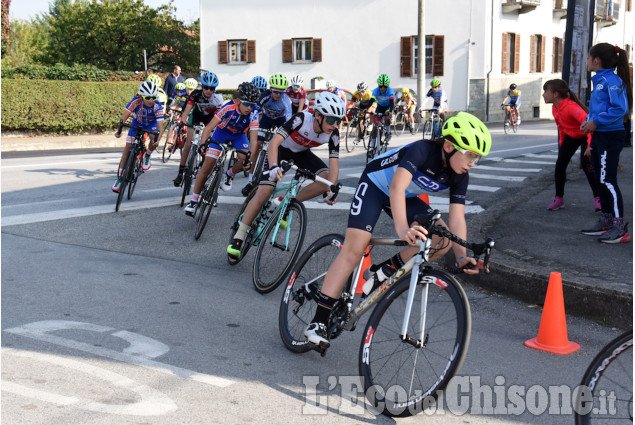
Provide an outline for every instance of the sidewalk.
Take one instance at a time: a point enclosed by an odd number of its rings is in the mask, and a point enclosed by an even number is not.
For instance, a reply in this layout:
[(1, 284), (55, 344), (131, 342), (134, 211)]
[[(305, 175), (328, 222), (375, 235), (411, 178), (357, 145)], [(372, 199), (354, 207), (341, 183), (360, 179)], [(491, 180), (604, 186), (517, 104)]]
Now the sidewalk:
[(48, 135), (38, 136), (30, 136), (2, 135), (0, 147), (1, 152), (26, 151), (73, 149), (104, 148), (105, 147), (117, 147), (122, 148), (125, 141), (125, 135), (123, 139), (114, 138), (114, 131), (109, 133), (105, 133), (63, 136), (52, 136)]

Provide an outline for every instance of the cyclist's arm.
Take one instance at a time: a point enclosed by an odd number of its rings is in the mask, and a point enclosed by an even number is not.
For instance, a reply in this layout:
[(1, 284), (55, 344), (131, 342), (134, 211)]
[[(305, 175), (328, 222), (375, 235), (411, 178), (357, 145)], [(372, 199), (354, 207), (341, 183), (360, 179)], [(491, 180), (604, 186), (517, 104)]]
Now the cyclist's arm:
[[(465, 219), (465, 204), (450, 203), (449, 208), (449, 212), (448, 225), (451, 232), (457, 236), (465, 240), (467, 236), (467, 227)], [(469, 263), (473, 264), (475, 266), (477, 265), (476, 261), (472, 258), (467, 256), (467, 252), (466, 248), (453, 242), (453, 249), (456, 260), (461, 259), (461, 261), (457, 261), (459, 267), (463, 267)], [(481, 266), (470, 269), (464, 269), (465, 274), (479, 274), (479, 268), (483, 268), (481, 263)], [(460, 259), (465, 256), (467, 258)]]
[(503, 105), (507, 105), (511, 99), (510, 100), (510, 96), (506, 96), (502, 102)]
[(269, 143), (268, 152), (268, 162), (270, 168), (274, 164), (278, 164), (278, 149), (284, 140), (284, 137), (276, 133), (271, 139)]
[(184, 110), (182, 114), (182, 121), (183, 123), (187, 123), (189, 118), (189, 115), (192, 109), (193, 105), (189, 103), (187, 103)]
[(220, 119), (216, 114), (213, 119), (206, 125), (202, 133), (201, 138), (201, 143), (205, 143), (221, 120)]
[(390, 197), (390, 204), (396, 232), (401, 239), (415, 246), (417, 238), (425, 239), (425, 229), (419, 225), (412, 232), (407, 219), (405, 192), (412, 180), (413, 176), (409, 171), (401, 167), (397, 167), (392, 179), (389, 191)]
[(305, 98), (301, 98), (299, 101), (298, 106), (298, 112), (302, 112), (304, 109), (305, 102)]

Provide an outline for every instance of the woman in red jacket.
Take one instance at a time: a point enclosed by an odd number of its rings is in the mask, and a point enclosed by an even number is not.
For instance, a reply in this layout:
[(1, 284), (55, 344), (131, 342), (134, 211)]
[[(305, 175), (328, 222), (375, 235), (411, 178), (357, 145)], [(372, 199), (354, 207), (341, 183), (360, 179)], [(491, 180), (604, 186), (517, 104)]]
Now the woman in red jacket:
[(591, 160), (591, 151), (589, 147), (591, 142), (591, 134), (584, 133), (580, 130), (580, 126), (585, 120), (589, 110), (580, 102), (575, 93), (570, 90), (566, 82), (560, 79), (553, 79), (544, 83), (542, 95), (545, 103), (552, 103), (552, 112), (559, 131), (559, 150), (555, 168), (555, 186), (556, 192), (554, 201), (548, 206), (548, 210), (556, 210), (564, 207), (564, 189), (566, 178), (566, 169), (568, 164), (578, 148), (581, 147), (580, 158), (580, 164), (587, 178), (595, 199), (595, 212), (601, 209), (597, 186), (595, 182)]

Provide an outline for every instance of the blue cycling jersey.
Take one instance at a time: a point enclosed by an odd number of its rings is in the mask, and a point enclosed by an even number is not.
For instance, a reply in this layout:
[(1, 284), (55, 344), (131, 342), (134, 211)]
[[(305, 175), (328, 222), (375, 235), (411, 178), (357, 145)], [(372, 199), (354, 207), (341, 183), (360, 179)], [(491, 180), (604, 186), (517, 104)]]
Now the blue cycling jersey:
[(620, 77), (615, 74), (615, 68), (608, 69), (599, 69), (592, 78), (593, 86), (589, 106), (589, 113), (587, 117), (587, 121), (593, 121), (597, 127), (596, 131), (603, 132), (624, 130), (623, 116), (628, 113), (629, 109), (626, 87)]
[(385, 93), (382, 94), (379, 87), (378, 87), (373, 90), (372, 95), (376, 98), (378, 106), (389, 107), (391, 99), (392, 99), (394, 103), (395, 94), (394, 90), (390, 87), (387, 88)]
[(443, 88), (441, 88), (436, 92), (432, 89), (430, 89), (426, 95), (426, 98), (431, 97), (433, 100), (433, 107), (435, 108), (439, 108), (442, 104), (446, 106), (447, 108), (448, 100), (446, 94)]
[(275, 119), (284, 117), (285, 122), (291, 118), (292, 112), (292, 105), (291, 101), (287, 95), (283, 93), (278, 101), (273, 99), (271, 90), (264, 90), (257, 103), (261, 112), (270, 119)]
[(127, 104), (126, 109), (133, 117), (133, 121), (132, 125), (139, 125), (145, 128), (146, 127), (158, 121), (164, 121), (164, 111), (161, 103), (157, 100), (149, 107), (145, 105), (143, 100), (140, 96), (136, 96)]
[(383, 192), (388, 196), (393, 177), (398, 167), (404, 168), (413, 175), (412, 180), (405, 192), (406, 198), (416, 197), (425, 192), (438, 192), (446, 189), (450, 189), (450, 203), (464, 204), (469, 180), (469, 173), (457, 174), (449, 167), (444, 167), (441, 144), (426, 140), (421, 140), (389, 151), (377, 157), (367, 165), (365, 172), (371, 181)]

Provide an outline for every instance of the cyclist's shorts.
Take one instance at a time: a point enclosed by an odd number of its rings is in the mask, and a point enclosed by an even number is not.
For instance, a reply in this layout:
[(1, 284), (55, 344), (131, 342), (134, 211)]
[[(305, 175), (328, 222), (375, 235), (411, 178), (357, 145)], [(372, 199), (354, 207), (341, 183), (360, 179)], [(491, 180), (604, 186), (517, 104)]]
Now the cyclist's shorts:
[(273, 126), (280, 127), (286, 122), (285, 117), (281, 117), (274, 119), (272, 119), (263, 114), (259, 121), (258, 141), (265, 141), (265, 133), (259, 130), (271, 129)]
[(385, 114), (388, 109), (389, 109), (389, 105), (386, 106), (378, 105), (375, 111), (376, 113), (381, 114)]
[[(363, 230), (372, 233), (382, 210), (383, 210), (392, 218), (390, 206), (390, 198), (373, 183), (364, 172), (360, 178), (350, 209), (347, 227)], [(410, 224), (414, 221), (414, 217), (419, 214), (431, 215), (434, 210), (426, 203), (417, 197), (406, 198), (406, 207), (408, 223)]]
[[(318, 175), (324, 171), (328, 171), (328, 166), (309, 149), (299, 152), (294, 152), (287, 148), (280, 146), (278, 150), (278, 162), (279, 164), (284, 160), (288, 161), (293, 160), (294, 164), (301, 168), (308, 170)], [(277, 182), (269, 181), (269, 177), (268, 174), (262, 174), (259, 185), (267, 185), (275, 187)], [(263, 171), (268, 172), (269, 168), (269, 162), (267, 156), (263, 167)], [(294, 171), (290, 170), (291, 174)]]
[[(158, 131), (158, 127), (156, 121), (150, 124), (146, 125), (145, 126), (133, 119), (132, 123), (130, 124), (133, 126), (139, 126), (149, 131)], [(130, 128), (129, 127), (126, 139), (126, 143), (132, 143), (134, 140), (137, 133), (137, 130)]]
[(209, 124), (213, 118), (214, 114), (212, 114), (204, 115), (197, 111), (198, 110), (193, 110), (189, 117), (188, 124), (192, 126), (198, 125), (198, 124), (202, 123), (205, 125)]
[(227, 142), (231, 142), (232, 146), (237, 149), (248, 150), (250, 144), (245, 133), (233, 133), (217, 127), (212, 135), (212, 140), (209, 144), (208, 148), (206, 152), (206, 157), (210, 157), (218, 159), (222, 150), (219, 144), (220, 143), (226, 144)]

